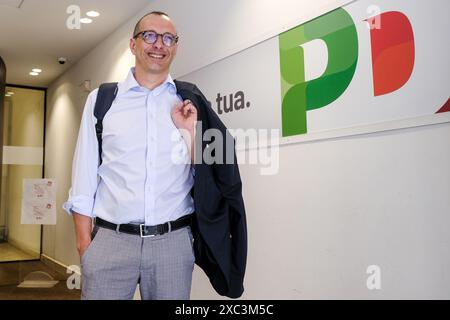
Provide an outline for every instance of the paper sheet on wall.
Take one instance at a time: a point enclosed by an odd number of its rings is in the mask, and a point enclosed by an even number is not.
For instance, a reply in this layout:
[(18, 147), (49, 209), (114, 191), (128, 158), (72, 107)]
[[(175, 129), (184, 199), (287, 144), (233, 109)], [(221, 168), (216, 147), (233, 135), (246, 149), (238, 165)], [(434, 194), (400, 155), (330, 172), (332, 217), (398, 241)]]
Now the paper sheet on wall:
[(41, 224), (52, 225), (56, 224), (56, 182), (51, 179), (23, 179), (23, 186), (22, 208), (21, 223), (24, 224)]

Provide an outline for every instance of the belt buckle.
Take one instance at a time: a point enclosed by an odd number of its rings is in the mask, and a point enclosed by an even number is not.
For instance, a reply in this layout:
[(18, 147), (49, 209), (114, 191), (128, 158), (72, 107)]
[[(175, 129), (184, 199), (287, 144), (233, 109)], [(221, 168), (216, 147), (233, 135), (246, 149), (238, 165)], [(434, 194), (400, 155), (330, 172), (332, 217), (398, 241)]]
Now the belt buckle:
[(145, 227), (145, 224), (140, 224), (140, 237), (143, 238), (147, 238), (157, 236), (155, 235), (144, 235), (143, 232), (143, 227)]

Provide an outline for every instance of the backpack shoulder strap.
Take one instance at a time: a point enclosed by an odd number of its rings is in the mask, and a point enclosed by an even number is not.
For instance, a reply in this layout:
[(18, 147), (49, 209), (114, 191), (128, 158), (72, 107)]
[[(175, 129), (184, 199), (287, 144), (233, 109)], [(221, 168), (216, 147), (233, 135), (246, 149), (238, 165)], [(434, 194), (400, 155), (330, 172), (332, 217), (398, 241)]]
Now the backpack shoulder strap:
[(110, 108), (117, 94), (118, 87), (116, 83), (105, 83), (100, 86), (98, 92), (96, 101), (94, 109), (94, 115), (97, 120), (96, 126), (95, 124), (97, 138), (98, 142), (99, 158), (99, 164), (103, 163), (102, 162), (102, 142), (103, 122), (103, 118)]

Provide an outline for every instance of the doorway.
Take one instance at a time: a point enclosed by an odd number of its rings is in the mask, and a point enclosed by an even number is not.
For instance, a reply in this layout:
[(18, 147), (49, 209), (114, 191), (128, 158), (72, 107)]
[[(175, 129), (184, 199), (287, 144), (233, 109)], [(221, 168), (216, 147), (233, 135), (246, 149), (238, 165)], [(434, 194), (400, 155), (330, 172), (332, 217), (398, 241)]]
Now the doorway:
[(22, 218), (23, 189), (24, 179), (39, 179), (43, 178), (44, 149), (45, 107), (46, 89), (11, 85), (7, 85), (3, 105), (3, 118), (1, 128), (3, 136), (2, 143), (3, 151), (1, 173), (0, 218), (0, 262), (24, 261), (40, 259), (42, 239), (42, 226), (37, 224), (27, 224)]

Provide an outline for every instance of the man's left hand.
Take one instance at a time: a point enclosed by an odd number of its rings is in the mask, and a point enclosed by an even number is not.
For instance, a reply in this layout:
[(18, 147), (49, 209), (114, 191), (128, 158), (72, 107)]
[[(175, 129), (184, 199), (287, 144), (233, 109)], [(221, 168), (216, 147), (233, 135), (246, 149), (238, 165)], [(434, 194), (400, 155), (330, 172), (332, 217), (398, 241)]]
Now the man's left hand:
[(191, 163), (194, 164), (195, 162), (195, 142), (194, 144), (195, 136), (195, 128), (197, 120), (197, 109), (190, 100), (186, 100), (176, 105), (172, 111), (171, 116), (174, 123), (180, 132), (187, 146), (190, 153)]
[(172, 119), (175, 125), (179, 130), (184, 129), (191, 133), (194, 132), (195, 126), (197, 119), (197, 109), (190, 100), (186, 100), (183, 102), (181, 102), (174, 107), (171, 113)]

